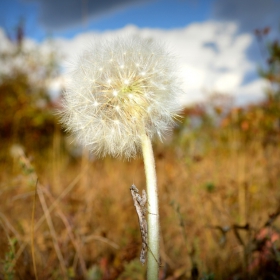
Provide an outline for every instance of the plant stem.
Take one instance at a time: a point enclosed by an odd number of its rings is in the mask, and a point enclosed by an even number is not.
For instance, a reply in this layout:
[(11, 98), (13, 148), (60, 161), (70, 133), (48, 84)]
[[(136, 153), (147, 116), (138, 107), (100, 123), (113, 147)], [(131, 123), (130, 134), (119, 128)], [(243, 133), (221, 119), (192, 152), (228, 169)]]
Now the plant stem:
[(156, 177), (155, 162), (150, 138), (144, 133), (143, 133), (141, 137), (143, 158), (144, 158), (144, 162), (146, 178), (147, 192), (147, 198), (148, 202), (147, 204), (148, 210), (147, 214), (148, 232), (148, 249), (147, 272), (147, 280), (157, 280), (159, 273), (159, 216), (158, 205), (157, 182)]

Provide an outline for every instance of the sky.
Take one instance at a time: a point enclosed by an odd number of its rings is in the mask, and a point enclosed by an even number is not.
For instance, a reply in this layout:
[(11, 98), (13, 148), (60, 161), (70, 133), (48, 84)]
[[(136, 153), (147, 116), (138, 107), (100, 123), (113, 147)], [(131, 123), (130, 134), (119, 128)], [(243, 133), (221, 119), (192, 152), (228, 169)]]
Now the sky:
[[(163, 41), (180, 60), (179, 66), (185, 92), (184, 103), (190, 103), (202, 100), (211, 92), (223, 93), (233, 95), (239, 103), (253, 102), (259, 100), (263, 95), (265, 84), (259, 77), (257, 71), (258, 66), (265, 64), (265, 54), (255, 35), (254, 30), (269, 26), (271, 30), (270, 34), (271, 38), (279, 38), (280, 22), (280, 0), (105, 0), (99, 1), (79, 0), (0, 0), (0, 49), (8, 38), (13, 38), (16, 27), (19, 23), (23, 23), (26, 40), (32, 41), (37, 47), (45, 47), (48, 38), (52, 38), (55, 48), (64, 59), (61, 63), (72, 59), (85, 49), (90, 43), (103, 37), (107, 38), (118, 35), (132, 34)], [(53, 83), (53, 89), (58, 88), (62, 77)]]

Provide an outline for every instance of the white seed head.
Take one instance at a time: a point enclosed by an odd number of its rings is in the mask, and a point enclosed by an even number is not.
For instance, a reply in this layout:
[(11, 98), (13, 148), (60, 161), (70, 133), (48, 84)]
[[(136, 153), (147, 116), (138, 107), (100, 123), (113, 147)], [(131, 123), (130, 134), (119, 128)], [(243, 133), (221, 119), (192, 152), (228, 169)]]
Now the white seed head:
[(161, 136), (174, 125), (174, 118), (179, 109), (177, 96), (181, 93), (174, 68), (174, 59), (162, 46), (148, 40), (134, 37), (116, 38), (109, 41), (98, 41), (80, 57), (71, 75), (70, 83), (63, 96), (63, 109), (61, 113), (61, 121), (69, 131), (75, 135), (77, 140), (99, 156), (111, 155), (115, 157), (123, 156), (127, 158), (134, 157), (137, 153), (141, 146), (141, 134), (146, 133), (151, 139), (156, 135)]

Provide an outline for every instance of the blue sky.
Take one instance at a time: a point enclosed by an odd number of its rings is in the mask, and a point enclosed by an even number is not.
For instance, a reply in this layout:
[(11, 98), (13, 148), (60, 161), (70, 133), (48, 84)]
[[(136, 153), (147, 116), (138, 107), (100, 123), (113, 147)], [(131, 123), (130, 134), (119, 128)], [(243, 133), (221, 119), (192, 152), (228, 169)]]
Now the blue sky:
[(81, 52), (90, 42), (99, 37), (108, 37), (129, 33), (161, 40), (166, 42), (181, 59), (184, 76), (186, 96), (186, 102), (203, 99), (210, 92), (226, 93), (240, 96), (239, 100), (254, 100), (264, 92), (264, 86), (257, 72), (257, 67), (265, 64), (265, 57), (260, 51), (260, 47), (254, 34), (254, 30), (267, 27), (271, 28), (270, 38), (279, 38), (280, 24), (280, 0), (104, 0), (100, 1), (86, 0), (0, 0), (0, 39), (0, 48), (4, 45), (5, 37), (14, 37), (15, 29), (19, 22), (24, 21), (25, 37), (37, 42), (37, 48), (46, 46), (46, 39), (51, 37), (57, 51), (67, 60)]
[(129, 24), (132, 24), (140, 28), (156, 28), (167, 29), (184, 27), (194, 22), (202, 22), (208, 20), (232, 20), (239, 23), (242, 30), (251, 32), (255, 29), (269, 25), (276, 27), (280, 20), (280, 0), (106, 0), (100, 1), (81, 0), (0, 0), (0, 26), (5, 29), (8, 34), (12, 34), (15, 27), (20, 20), (24, 20), (26, 36), (41, 42), (47, 36), (70, 38), (77, 34), (91, 30), (99, 31), (120, 29)]
[[(130, 1), (130, 4), (125, 1), (112, 1), (116, 3), (113, 5), (108, 1), (100, 1), (104, 3), (108, 2), (107, 6), (102, 7), (95, 12), (91, 11), (96, 7), (89, 7), (90, 0), (69, 0), (65, 1), (39, 0), (2, 0), (0, 3), (0, 26), (5, 29), (8, 34), (11, 34), (20, 20), (24, 20), (26, 36), (39, 41), (43, 40), (47, 36), (61, 37), (70, 38), (82, 32), (93, 30), (98, 31), (113, 30), (121, 28), (129, 24), (135, 25), (141, 28), (160, 28), (167, 29), (184, 27), (193, 22), (200, 22), (209, 19), (212, 15), (212, 5), (215, 0), (180, 0)], [(71, 2), (73, 4), (71, 9)]]

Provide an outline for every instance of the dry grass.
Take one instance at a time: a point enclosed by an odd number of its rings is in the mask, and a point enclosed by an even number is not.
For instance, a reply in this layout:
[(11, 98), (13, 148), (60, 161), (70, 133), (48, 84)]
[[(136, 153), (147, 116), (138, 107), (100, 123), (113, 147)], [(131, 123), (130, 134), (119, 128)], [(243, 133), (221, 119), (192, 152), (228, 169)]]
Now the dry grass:
[[(107, 158), (103, 160), (90, 160), (86, 151), (80, 159), (71, 160), (61, 149), (63, 140), (58, 133), (54, 137), (53, 146), (44, 157), (34, 153), (33, 161), (21, 152), (13, 158), (7, 154), (1, 166), (0, 245), (0, 279), (35, 279), (34, 265), (39, 279), (144, 279), (145, 269), (138, 261), (141, 247), (140, 234), (129, 189), (133, 182), (140, 190), (146, 186), (142, 160), (138, 159), (127, 162)], [(195, 267), (202, 278), (205, 272), (210, 280), (210, 272), (214, 273), (216, 279), (229, 279), (229, 275), (238, 274), (244, 277), (253, 271), (252, 264), (259, 256), (248, 247), (255, 244), (254, 239), (272, 214), (279, 209), (280, 148), (276, 146), (270, 146), (264, 149), (257, 143), (251, 143), (245, 147), (236, 149), (227, 145), (227, 149), (215, 148), (209, 149), (201, 155), (195, 155), (187, 149), (169, 148), (157, 144), (155, 150), (159, 190), (161, 233), (161, 279), (195, 279)], [(280, 221), (276, 219), (272, 225), (279, 227)], [(37, 179), (37, 198), (34, 200)], [(272, 246), (280, 247), (277, 240)], [(32, 215), (34, 215), (34, 226), (32, 226)], [(17, 243), (11, 246), (11, 240)]]

